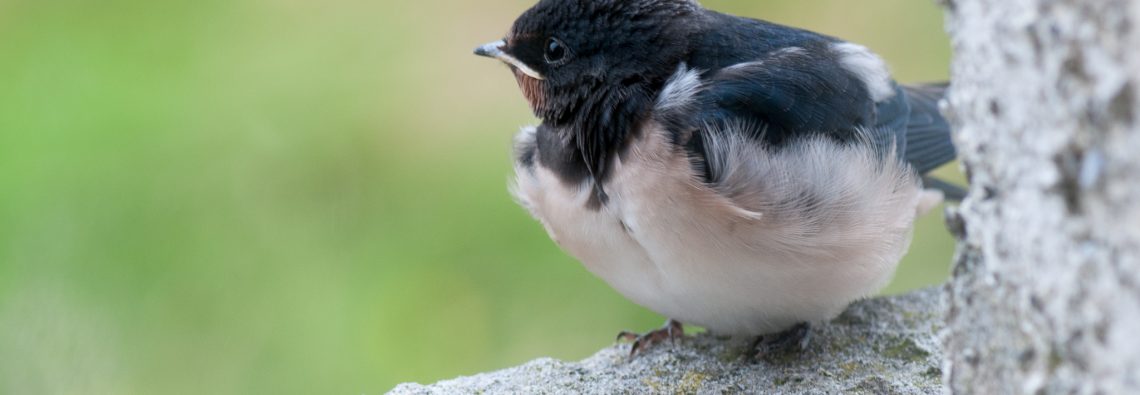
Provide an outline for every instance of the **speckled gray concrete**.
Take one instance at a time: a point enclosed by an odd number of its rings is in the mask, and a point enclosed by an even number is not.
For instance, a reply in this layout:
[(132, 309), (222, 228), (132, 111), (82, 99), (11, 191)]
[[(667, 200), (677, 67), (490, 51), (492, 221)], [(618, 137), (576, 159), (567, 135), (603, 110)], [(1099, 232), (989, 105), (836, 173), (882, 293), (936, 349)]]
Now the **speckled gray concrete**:
[(945, 309), (940, 289), (929, 289), (903, 296), (858, 302), (833, 322), (813, 327), (811, 344), (805, 351), (773, 355), (768, 360), (756, 363), (745, 362), (742, 355), (748, 345), (747, 339), (724, 339), (709, 335), (690, 336), (672, 348), (667, 343), (631, 360), (627, 359), (629, 344), (610, 346), (582, 362), (566, 362), (544, 358), (514, 368), (446, 381), (430, 385), (404, 384), (394, 389), (390, 394), (481, 394), (642, 393), (689, 393), (710, 394), (733, 393), (834, 394), (942, 394), (941, 354), (936, 334), (942, 325)]

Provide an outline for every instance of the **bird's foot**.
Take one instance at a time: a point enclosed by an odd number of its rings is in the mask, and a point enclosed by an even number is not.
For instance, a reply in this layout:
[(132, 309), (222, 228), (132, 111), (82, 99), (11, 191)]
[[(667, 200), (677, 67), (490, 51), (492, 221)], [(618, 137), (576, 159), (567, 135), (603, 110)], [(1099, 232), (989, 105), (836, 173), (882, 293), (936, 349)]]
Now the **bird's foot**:
[(668, 340), (673, 342), (684, 337), (684, 333), (683, 326), (680, 322), (670, 319), (665, 324), (662, 328), (641, 335), (627, 331), (623, 331), (617, 336), (617, 340), (624, 340), (633, 342), (630, 353), (631, 358), (643, 352), (656, 345)]
[(811, 336), (811, 331), (810, 324), (806, 323), (801, 323), (785, 331), (774, 334), (765, 335), (756, 339), (751, 349), (753, 351), (752, 358), (753, 361), (759, 361), (774, 353), (785, 351), (793, 351), (797, 346), (799, 351), (806, 349), (810, 342)]

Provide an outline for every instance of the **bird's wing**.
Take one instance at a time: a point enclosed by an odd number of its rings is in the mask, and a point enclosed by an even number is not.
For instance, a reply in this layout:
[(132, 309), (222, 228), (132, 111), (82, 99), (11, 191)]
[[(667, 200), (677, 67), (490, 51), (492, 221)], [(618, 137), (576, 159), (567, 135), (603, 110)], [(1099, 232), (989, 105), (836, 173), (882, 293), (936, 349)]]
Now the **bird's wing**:
[[(799, 137), (822, 134), (844, 142), (867, 138), (885, 155), (891, 153), (911, 164), (919, 174), (924, 174), (957, 157), (947, 122), (938, 112), (938, 102), (944, 95), (946, 85), (903, 86), (889, 81), (893, 94), (877, 102), (873, 99), (867, 82), (843, 63), (842, 55), (823, 47), (812, 50), (795, 50), (775, 51), (755, 61), (741, 63), (709, 72), (702, 91), (702, 112), (698, 118), (700, 123), (707, 125), (722, 125), (717, 130), (752, 131), (753, 137), (775, 147)], [(751, 125), (755, 127), (742, 128), (737, 125)]]
[[(708, 125), (756, 125), (756, 137), (776, 147), (796, 138), (812, 134), (824, 134), (847, 142), (860, 136), (861, 131), (875, 128), (878, 123), (876, 105), (872, 99), (866, 83), (843, 66), (837, 57), (822, 43), (817, 43), (818, 48), (802, 48), (774, 51), (758, 59), (729, 66), (707, 73), (701, 96), (702, 109), (699, 122)], [(884, 130), (888, 134), (899, 134), (899, 130)], [(884, 136), (887, 140), (905, 137), (906, 136)], [(742, 128), (719, 128), (738, 130)]]

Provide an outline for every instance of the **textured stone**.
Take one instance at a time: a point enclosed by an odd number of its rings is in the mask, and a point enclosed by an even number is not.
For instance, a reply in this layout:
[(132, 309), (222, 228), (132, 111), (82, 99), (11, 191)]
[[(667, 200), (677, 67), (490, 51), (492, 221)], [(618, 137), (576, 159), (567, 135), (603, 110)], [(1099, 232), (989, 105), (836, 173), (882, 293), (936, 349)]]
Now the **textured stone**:
[(743, 356), (750, 342), (746, 339), (724, 339), (705, 334), (687, 338), (675, 345), (663, 344), (632, 360), (628, 359), (629, 344), (611, 346), (580, 362), (566, 362), (549, 359), (539, 359), (514, 368), (441, 382), (432, 385), (404, 384), (393, 390), (391, 394), (604, 393), (704, 393), (871, 394), (941, 394), (941, 355), (936, 334), (942, 324), (945, 311), (940, 289), (929, 289), (904, 296), (869, 300), (857, 303), (833, 322), (813, 327), (811, 344), (804, 351), (779, 353), (757, 363), (747, 362)]
[(1140, 161), (1140, 2), (1119, 0), (946, 0), (955, 55), (948, 113), (956, 127), (956, 140), (971, 182), (971, 193), (953, 218), (962, 236), (950, 297), (950, 311), (944, 345), (948, 360), (948, 384), (955, 393), (1003, 394), (1008, 393), (1140, 394)]

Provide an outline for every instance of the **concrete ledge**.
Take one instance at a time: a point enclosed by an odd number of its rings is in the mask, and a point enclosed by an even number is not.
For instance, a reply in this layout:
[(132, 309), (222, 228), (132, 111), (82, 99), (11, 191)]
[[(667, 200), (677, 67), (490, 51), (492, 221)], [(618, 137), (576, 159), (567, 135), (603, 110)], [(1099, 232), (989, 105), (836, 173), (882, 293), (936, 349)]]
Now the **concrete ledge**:
[(764, 362), (748, 363), (743, 358), (749, 339), (727, 339), (705, 334), (688, 338), (672, 347), (666, 344), (630, 361), (626, 358), (629, 348), (627, 344), (611, 346), (580, 362), (566, 362), (544, 358), (513, 368), (440, 382), (432, 385), (404, 384), (395, 388), (390, 394), (609, 393), (686, 393), (887, 394), (942, 394), (942, 356), (936, 334), (942, 328), (945, 311), (941, 289), (927, 289), (902, 296), (874, 299), (856, 303), (834, 321), (813, 328), (811, 345), (804, 352), (772, 355)]

